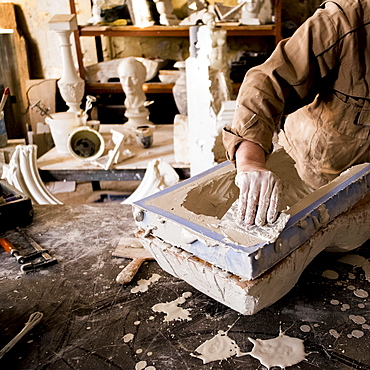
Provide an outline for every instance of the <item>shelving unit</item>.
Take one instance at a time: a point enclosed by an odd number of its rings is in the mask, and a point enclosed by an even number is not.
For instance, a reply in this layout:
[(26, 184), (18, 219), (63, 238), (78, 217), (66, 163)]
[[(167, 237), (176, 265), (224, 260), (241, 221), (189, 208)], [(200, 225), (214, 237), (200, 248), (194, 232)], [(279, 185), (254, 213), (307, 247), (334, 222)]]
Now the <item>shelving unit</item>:
[[(101, 37), (189, 37), (189, 26), (152, 26), (143, 28), (134, 26), (81, 26), (74, 34), (75, 38), (78, 62), (81, 77), (85, 78), (82, 53), (80, 42), (80, 37), (94, 37), (98, 46), (101, 45)], [(268, 37), (274, 37), (276, 45), (281, 39), (281, 16), (282, 0), (275, 0), (275, 23), (266, 25), (254, 26), (248, 26), (230, 25), (229, 23), (221, 24), (222, 28), (226, 29), (228, 37), (249, 37), (253, 36)], [(111, 83), (86, 83), (85, 88), (86, 92), (91, 94), (104, 93), (124, 93), (120, 83), (113, 82)], [(173, 84), (155, 83), (145, 83), (143, 87), (144, 91), (149, 94), (153, 94), (172, 93)], [(74, 0), (70, 0), (71, 13), (76, 13)], [(234, 92), (239, 89), (240, 84), (234, 84)]]

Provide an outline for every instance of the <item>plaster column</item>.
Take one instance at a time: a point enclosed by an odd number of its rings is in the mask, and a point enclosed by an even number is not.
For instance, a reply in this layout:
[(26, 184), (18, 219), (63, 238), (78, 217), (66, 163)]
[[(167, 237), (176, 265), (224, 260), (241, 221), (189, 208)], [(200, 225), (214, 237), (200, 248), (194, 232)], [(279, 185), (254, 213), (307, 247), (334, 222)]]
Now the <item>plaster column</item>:
[(202, 20), (207, 24), (199, 27), (196, 39), (197, 41), (191, 57), (186, 60), (186, 75), (189, 131), (189, 155), (191, 176), (196, 175), (212, 167), (225, 159), (225, 150), (222, 143), (222, 128), (218, 124), (218, 115), (224, 102), (230, 100), (231, 90), (231, 84), (229, 80), (229, 70), (227, 58), (226, 30), (215, 26), (215, 21), (213, 13), (206, 13)]
[(76, 71), (73, 60), (70, 39), (72, 32), (77, 29), (77, 23), (76, 16), (72, 14), (68, 14), (64, 15), (55, 15), (49, 22), (49, 27), (57, 33), (60, 42), (59, 46), (62, 59), (62, 77), (58, 82), (58, 86), (62, 97), (68, 106), (69, 107), (68, 111), (79, 113), (81, 112), (80, 104), (84, 95), (84, 88), (85, 84), (84, 80), (80, 78)]

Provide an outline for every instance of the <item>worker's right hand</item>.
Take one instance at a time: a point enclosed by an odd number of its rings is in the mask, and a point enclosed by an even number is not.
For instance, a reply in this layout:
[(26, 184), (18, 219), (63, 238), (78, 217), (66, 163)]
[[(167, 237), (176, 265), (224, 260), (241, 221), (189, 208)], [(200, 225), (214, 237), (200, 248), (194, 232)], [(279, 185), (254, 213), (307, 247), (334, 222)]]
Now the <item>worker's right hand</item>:
[(243, 225), (253, 225), (262, 226), (267, 223), (271, 223), (275, 221), (277, 217), (279, 208), (279, 200), (281, 196), (281, 180), (273, 173), (267, 170), (251, 170), (239, 172), (236, 176), (235, 181), (240, 190), (238, 205), (238, 213), (237, 217), (239, 222)]

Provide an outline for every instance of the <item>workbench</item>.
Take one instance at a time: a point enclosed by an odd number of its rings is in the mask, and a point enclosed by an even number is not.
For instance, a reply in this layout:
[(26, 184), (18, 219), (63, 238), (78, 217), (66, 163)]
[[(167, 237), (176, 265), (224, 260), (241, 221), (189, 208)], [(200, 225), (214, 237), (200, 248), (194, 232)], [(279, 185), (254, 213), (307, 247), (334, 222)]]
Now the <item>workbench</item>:
[[(252, 316), (243, 316), (199, 292), (183, 281), (173, 277), (161, 270), (155, 261), (145, 262), (132, 282), (126, 286), (118, 285), (114, 278), (129, 261), (111, 256), (121, 236), (133, 236), (135, 228), (130, 206), (111, 203), (86, 205), (34, 206), (34, 220), (25, 230), (58, 261), (56, 265), (27, 274), (19, 273), (19, 264), (5, 252), (0, 252), (0, 348), (4, 347), (23, 327), (32, 313), (39, 311), (44, 315), (41, 321), (0, 360), (0, 368), (36, 370), (45, 369), (143, 369), (141, 360), (158, 370), (181, 369), (239, 369), (248, 370), (265, 369), (258, 361), (249, 355), (206, 364), (191, 355), (199, 345), (215, 336), (219, 330), (228, 331), (228, 336), (237, 342), (242, 352), (249, 352), (253, 346), (247, 337), (263, 339), (276, 338), (282, 330), (286, 335), (304, 340), (307, 360), (288, 369), (328, 369), (370, 369), (370, 330), (351, 320), (349, 315), (357, 315), (366, 319), (366, 324), (370, 324), (370, 298), (360, 298), (354, 294), (354, 288), (370, 292), (370, 282), (366, 280), (363, 269), (337, 261), (341, 255), (322, 253), (309, 265), (292, 291), (276, 303)], [(181, 306), (190, 310), (190, 320), (164, 322), (164, 314), (152, 310), (154, 304), (175, 300), (185, 292), (191, 292), (192, 296)], [(160, 279), (149, 286), (146, 292), (132, 293), (131, 289), (137, 285), (139, 279), (148, 279), (154, 274), (160, 274)], [(27, 243), (14, 229), (3, 234), (20, 249), (27, 248)], [(370, 241), (353, 252), (370, 259)], [(353, 330), (363, 331), (363, 337), (352, 336)], [(328, 275), (327, 270), (336, 271), (338, 278)], [(128, 334), (132, 334), (132, 340), (126, 340)], [(333, 337), (333, 328), (339, 334)]]
[[(57, 181), (78, 181), (82, 182), (87, 181), (95, 182), (104, 181), (140, 181), (143, 179), (147, 166), (150, 161), (160, 158), (169, 163), (178, 173), (181, 179), (189, 177), (190, 172), (189, 165), (175, 162), (173, 143), (173, 125), (155, 125), (153, 137), (153, 144), (150, 148), (146, 149), (134, 141), (124, 145), (124, 149), (128, 149), (135, 154), (132, 158), (129, 158), (107, 170), (105, 170), (89, 161), (76, 158), (69, 154), (59, 153), (55, 147), (43, 155), (37, 160), (40, 176), (44, 182)], [(119, 131), (123, 129), (125, 125), (113, 125), (105, 124), (100, 126), (100, 132), (106, 144), (106, 149), (103, 155), (106, 155), (109, 149), (112, 149), (114, 145), (111, 141), (111, 129)]]

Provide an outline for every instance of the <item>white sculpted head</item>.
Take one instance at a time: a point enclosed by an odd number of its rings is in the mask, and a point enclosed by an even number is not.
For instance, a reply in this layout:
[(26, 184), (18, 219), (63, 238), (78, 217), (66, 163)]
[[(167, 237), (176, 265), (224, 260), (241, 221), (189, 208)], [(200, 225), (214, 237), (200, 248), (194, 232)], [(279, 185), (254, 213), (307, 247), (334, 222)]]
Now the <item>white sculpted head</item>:
[(142, 89), (142, 86), (145, 81), (146, 77), (146, 69), (144, 65), (134, 57), (130, 57), (128, 58), (124, 58), (122, 62), (118, 65), (118, 72), (123, 91), (125, 92), (126, 96), (125, 104), (127, 109), (134, 108), (139, 108), (143, 106), (146, 99), (145, 94)]

